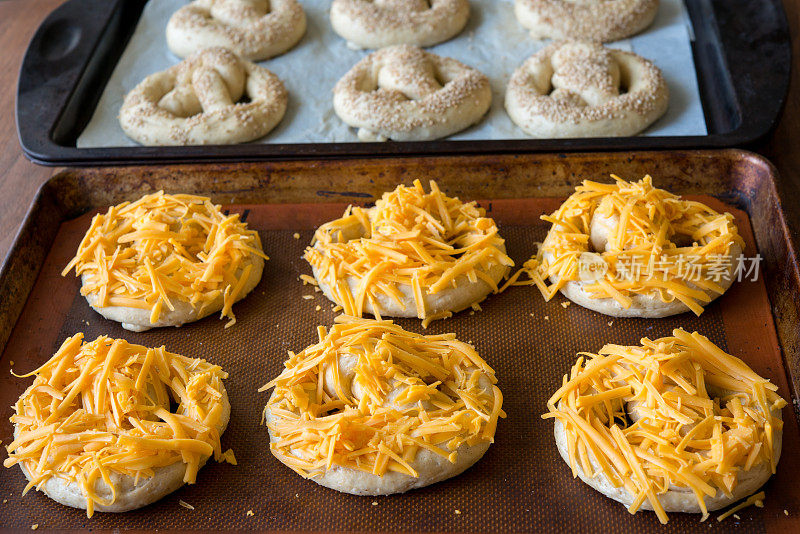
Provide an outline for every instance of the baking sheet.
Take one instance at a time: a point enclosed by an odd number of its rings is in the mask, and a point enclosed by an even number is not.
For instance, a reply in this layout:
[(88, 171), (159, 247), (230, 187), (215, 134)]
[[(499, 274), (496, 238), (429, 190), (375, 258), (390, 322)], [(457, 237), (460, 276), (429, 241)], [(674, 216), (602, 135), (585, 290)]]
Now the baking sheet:
[[(308, 23), (307, 33), (296, 47), (284, 55), (259, 63), (279, 75), (290, 93), (286, 115), (275, 129), (255, 143), (299, 143), (358, 142), (356, 132), (341, 121), (333, 111), (331, 90), (337, 81), (359, 60), (370, 52), (350, 50), (343, 39), (332, 31), (329, 20), (329, 0), (302, 0)], [(478, 69), (490, 78), (493, 92), (492, 108), (479, 124), (447, 138), (455, 140), (488, 140), (523, 139), (528, 138), (508, 117), (503, 106), (505, 87), (513, 71), (529, 56), (544, 46), (543, 42), (532, 40), (513, 15), (513, 0), (471, 0), (471, 14), (467, 27), (455, 39), (428, 49), (435, 53), (455, 58)], [(691, 49), (690, 26), (682, 0), (661, 0), (658, 14), (652, 26), (643, 33), (630, 39), (616, 42), (610, 46), (632, 51), (654, 61), (662, 69), (670, 90), (670, 104), (666, 114), (642, 134), (648, 136), (683, 136), (707, 134)], [(117, 115), (125, 94), (148, 75), (165, 69), (180, 61), (166, 46), (165, 27), (170, 15), (187, 2), (180, 0), (151, 0), (145, 7), (136, 29), (107, 84), (90, 121), (77, 140), (78, 148), (139, 146), (124, 134), (119, 125)]]
[[(0, 471), (0, 528), (29, 530), (34, 523), (42, 529), (218, 530), (496, 532), (556, 531), (565, 524), (578, 533), (639, 532), (678, 533), (720, 531), (763, 532), (784, 528), (800, 511), (793, 485), (800, 462), (797, 422), (785, 409), (784, 452), (777, 473), (766, 486), (765, 509), (750, 507), (720, 525), (713, 519), (701, 524), (698, 515), (672, 514), (665, 528), (650, 511), (631, 516), (624, 507), (571, 477), (569, 466), (560, 459), (552, 435), (553, 422), (539, 418), (549, 397), (582, 349), (596, 351), (606, 342), (637, 344), (642, 336), (661, 337), (677, 326), (699, 331), (779, 385), (781, 395), (790, 398), (763, 279), (737, 283), (698, 318), (690, 313), (660, 320), (614, 319), (565, 302), (560, 295), (547, 304), (534, 287), (515, 287), (482, 303), (483, 312), (456, 314), (452, 319), (434, 322), (425, 333), (456, 332), (461, 340), (470, 341), (496, 371), (508, 417), (499, 422), (495, 442), (484, 457), (462, 475), (426, 488), (388, 497), (361, 497), (336, 492), (305, 480), (270, 455), (266, 428), (259, 425), (260, 411), (270, 395), (256, 390), (281, 371), (288, 350), (297, 351), (316, 341), (316, 324), (330, 325), (335, 315), (328, 300), (297, 279), (311, 270), (301, 256), (317, 225), (341, 214), (346, 203), (230, 205), (224, 207), (245, 217), (251, 228), (258, 230), (269, 257), (262, 280), (249, 296), (235, 305), (237, 324), (227, 329), (215, 315), (179, 328), (162, 328), (140, 333), (129, 332), (92, 311), (78, 292), (80, 282), (74, 276), (60, 277), (60, 268), (69, 261), (90, 222), (93, 211), (63, 223), (25, 309), (0, 359), (0, 440), (11, 440), (10, 405), (32, 380), (10, 376), (10, 366), (18, 373), (30, 370), (46, 361), (64, 338), (81, 330), (89, 340), (103, 334), (206, 359), (223, 367), (231, 376), (225, 381), (232, 405), (231, 421), (222, 439), (222, 450), (233, 447), (239, 466), (210, 462), (199, 472), (197, 484), (186, 486), (149, 507), (123, 514), (98, 514), (87, 520), (84, 511), (61, 506), (37, 491), (20, 498), (25, 479), (17, 466)], [(482, 202), (498, 223), (510, 254), (519, 264), (526, 259), (550, 227), (538, 215), (555, 210), (563, 198), (527, 198)], [(747, 214), (707, 196), (692, 197), (733, 213), (751, 256), (756, 250)], [(418, 319), (396, 321), (411, 331), (422, 331)], [(191, 511), (179, 505), (181, 499), (195, 507)]]

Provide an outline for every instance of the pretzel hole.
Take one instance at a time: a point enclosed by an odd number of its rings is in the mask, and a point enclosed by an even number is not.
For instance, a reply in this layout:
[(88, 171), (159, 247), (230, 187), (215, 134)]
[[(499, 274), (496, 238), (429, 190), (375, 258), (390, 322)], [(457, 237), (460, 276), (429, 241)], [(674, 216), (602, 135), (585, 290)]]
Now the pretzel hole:
[(337, 407), (339, 408), (331, 408), (327, 410), (321, 411), (318, 413), (317, 417), (325, 417), (327, 416), (340, 414), (344, 412), (346, 408), (342, 407)]
[(631, 82), (631, 78), (630, 73), (626, 68), (620, 67), (619, 92), (620, 96), (621, 95), (628, 93), (630, 89)]
[(445, 86), (450, 80), (444, 74), (437, 69), (434, 69), (434, 78), (437, 83), (441, 86)]
[(371, 79), (366, 76), (359, 80), (357, 86), (357, 90), (363, 92), (373, 92), (378, 90), (379, 88), (377, 81), (377, 79)]

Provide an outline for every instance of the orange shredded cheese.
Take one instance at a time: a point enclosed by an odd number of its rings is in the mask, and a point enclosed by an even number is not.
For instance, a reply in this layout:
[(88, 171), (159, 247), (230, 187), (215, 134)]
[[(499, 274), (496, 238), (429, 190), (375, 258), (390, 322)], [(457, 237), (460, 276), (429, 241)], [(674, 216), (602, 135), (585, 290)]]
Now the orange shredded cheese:
[(573, 476), (577, 476), (579, 468), (589, 478), (602, 473), (616, 487), (624, 487), (635, 499), (628, 511), (634, 514), (645, 499), (650, 502), (662, 523), (667, 523), (667, 516), (657, 499), (672, 486), (692, 489), (705, 518), (709, 516), (703, 499), (720, 493), (731, 495), (737, 484), (737, 474), (764, 463), (775, 473), (774, 435), (782, 430), (782, 421), (778, 415), (787, 402), (776, 393), (777, 387), (751, 370), (742, 360), (728, 354), (699, 334), (676, 329), (672, 336), (654, 340), (643, 338), (640, 346), (605, 345), (598, 354), (582, 353), (561, 386), (548, 401), (548, 411), (542, 418), (554, 418), (561, 422), (566, 434)]
[[(385, 295), (404, 307), (400, 285), (412, 290), (418, 318), (425, 319), (429, 316), (423, 300), (424, 293), (432, 294), (457, 285), (459, 280), (483, 280), (497, 292), (497, 285), (487, 273), (491, 267), (498, 265), (509, 267), (515, 265), (505, 252), (504, 242), (493, 219), (485, 217), (485, 211), (474, 202), (464, 203), (458, 199), (444, 195), (434, 181), (430, 181), (430, 192), (426, 192), (418, 179), (410, 186), (399, 186), (393, 191), (384, 194), (370, 210), (349, 206), (342, 217), (323, 225), (316, 231), (312, 245), (305, 250), (305, 259), (318, 270), (318, 276), (330, 286), (335, 302), (343, 307), (345, 314), (362, 317), (366, 301), (377, 307), (376, 295)], [(348, 278), (359, 280), (355, 293), (347, 282)]]
[[(219, 460), (223, 459), (217, 426), (220, 422), (224, 389), (221, 381), (228, 376), (217, 366), (204, 361), (167, 352), (164, 348), (149, 348), (102, 336), (91, 342), (83, 343), (83, 333), (67, 339), (51, 359), (37, 369), (21, 377), (35, 376), (34, 382), (17, 401), (11, 421), (16, 427), (15, 440), (7, 446), (8, 458), (3, 462), (6, 468), (20, 463), (32, 477), (23, 494), (34, 488), (39, 489), (53, 477), (78, 484), (86, 500), (88, 517), (92, 517), (95, 504), (110, 505), (116, 497), (109, 473), (114, 472), (136, 478), (152, 477), (156, 469), (179, 462), (187, 464), (184, 482), (193, 483), (200, 466), (212, 454)], [(112, 488), (113, 498), (108, 502), (96, 494), (95, 483), (101, 479)], [(177, 409), (170, 411), (171, 399), (178, 404)]]
[[(739, 258), (729, 258), (732, 244), (744, 245), (731, 214), (718, 212), (699, 202), (689, 201), (653, 186), (651, 176), (645, 176), (640, 182), (628, 182), (612, 174), (616, 184), (604, 184), (585, 180), (554, 214), (541, 217), (553, 225), (546, 239), (537, 252), (505, 285), (536, 285), (548, 302), (567, 283), (581, 281), (581, 254), (595, 252), (608, 269), (591, 283), (585, 282), (584, 288), (595, 298), (614, 298), (624, 309), (632, 305), (631, 295), (652, 293), (666, 303), (679, 300), (699, 316), (705, 304), (710, 300), (709, 293), (721, 294), (725, 291), (718, 283), (724, 276), (731, 276), (731, 263)], [(610, 233), (605, 250), (593, 252), (590, 240), (592, 218), (596, 212), (605, 217), (619, 220)], [(528, 279), (518, 280), (524, 272)]]
[(275, 388), (263, 415), (277, 441), (270, 444), (273, 455), (304, 477), (313, 477), (336, 465), (359, 470), (381, 476), (390, 470), (417, 477), (413, 464), (418, 451), (425, 449), (456, 462), (458, 446), (465, 443), (471, 446), (484, 441), (493, 442), (498, 418), (504, 417), (501, 394), (493, 371), (471, 346), (456, 339), (454, 333), (426, 336), (407, 331), (387, 320), (360, 319), (341, 315), (329, 331), (319, 326), (319, 342), (296, 354), (291, 353), (282, 373), (258, 391)]
[(127, 202), (111, 207), (106, 213), (95, 216), (74, 257), (61, 273), (63, 277), (74, 267), (76, 275), (85, 277), (81, 295), (93, 294), (96, 298), (95, 307), (126, 306), (151, 311), (150, 322), (156, 323), (165, 307), (173, 311), (175, 301), (183, 301), (201, 309), (222, 301), (222, 316), (229, 318), (226, 328), (236, 323), (232, 308), (252, 267), (252, 259), (256, 256), (265, 259), (258, 233), (239, 220), (239, 214), (226, 215), (206, 197), (183, 194), (170, 195), (159, 192), (145, 196), (134, 202)]

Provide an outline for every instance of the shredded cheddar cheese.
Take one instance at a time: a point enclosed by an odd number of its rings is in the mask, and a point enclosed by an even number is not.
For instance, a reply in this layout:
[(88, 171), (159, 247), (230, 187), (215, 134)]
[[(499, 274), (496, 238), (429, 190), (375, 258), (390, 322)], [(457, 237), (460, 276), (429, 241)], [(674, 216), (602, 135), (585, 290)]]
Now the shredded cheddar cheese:
[[(318, 277), (329, 285), (335, 301), (348, 315), (362, 317), (366, 301), (377, 311), (376, 318), (380, 319), (377, 295), (385, 295), (405, 309), (404, 296), (399, 287), (411, 288), (418, 319), (430, 318), (423, 299), (426, 293), (432, 294), (457, 285), (460, 280), (485, 281), (494, 291), (498, 290), (497, 284), (488, 273), (490, 268), (497, 265), (508, 267), (515, 265), (505, 252), (504, 242), (493, 219), (485, 217), (485, 211), (474, 202), (462, 203), (459, 199), (445, 196), (434, 181), (430, 181), (430, 192), (426, 193), (418, 179), (412, 186), (399, 186), (393, 191), (384, 194), (370, 210), (349, 206), (341, 218), (324, 224), (316, 231), (312, 245), (305, 250), (305, 259), (318, 270)], [(359, 280), (356, 292), (351, 289), (347, 278)], [(446, 313), (437, 318), (451, 315)]]
[(296, 354), (291, 353), (282, 373), (258, 391), (275, 389), (263, 413), (271, 432), (278, 440), (270, 444), (273, 455), (304, 477), (313, 477), (336, 465), (359, 470), (381, 476), (390, 470), (418, 477), (414, 464), (418, 451), (426, 449), (455, 463), (459, 446), (493, 441), (498, 418), (503, 417), (502, 398), (493, 371), (471, 346), (456, 339), (454, 334), (425, 336), (407, 331), (387, 320), (360, 319), (341, 315), (329, 331), (319, 326), (319, 342)]
[(252, 258), (265, 258), (258, 233), (239, 220), (239, 214), (224, 215), (219, 206), (212, 204), (209, 198), (184, 194), (169, 195), (160, 191), (141, 198), (133, 203), (127, 202), (109, 208), (108, 212), (95, 216), (74, 257), (61, 273), (63, 277), (74, 267), (77, 276), (87, 276), (80, 293), (96, 295), (96, 307), (119, 306), (150, 310), (150, 323), (156, 323), (165, 307), (173, 311), (175, 301), (186, 301), (201, 312), (213, 304), (222, 302), (221, 316), (228, 317), (227, 328), (236, 322), (231, 306), (238, 298), (253, 267)]
[(705, 518), (709, 516), (704, 499), (722, 493), (730, 496), (736, 487), (739, 474), (762, 464), (775, 473), (775, 438), (783, 430), (779, 411), (787, 404), (776, 392), (777, 386), (757, 374), (741, 360), (728, 354), (699, 334), (676, 329), (672, 336), (654, 340), (642, 339), (642, 346), (605, 345), (598, 354), (582, 353), (561, 386), (548, 401), (548, 412), (541, 417), (558, 419), (564, 427), (573, 476), (577, 476), (579, 468), (589, 478), (602, 474), (616, 487), (623, 487), (634, 499), (629, 511), (634, 514), (645, 499), (651, 504), (663, 524), (668, 517), (657, 497), (672, 487), (691, 489)]
[[(582, 253), (595, 252), (608, 269), (595, 280), (585, 281), (584, 288), (595, 298), (613, 298), (625, 309), (632, 305), (631, 295), (651, 293), (667, 304), (677, 299), (699, 316), (705, 304), (711, 300), (710, 293), (722, 294), (724, 289), (719, 283), (723, 276), (731, 276), (731, 248), (734, 243), (745, 248), (730, 213), (720, 214), (702, 203), (689, 201), (653, 186), (651, 176), (645, 176), (641, 181), (633, 183), (612, 175), (617, 182), (609, 185), (585, 180), (554, 214), (541, 217), (553, 225), (539, 251), (504, 285), (536, 285), (547, 301), (568, 283), (581, 281)], [(610, 229), (605, 250), (593, 251), (590, 238), (592, 218), (596, 213), (616, 221), (616, 225)], [(529, 277), (525, 280), (517, 281), (523, 272)]]
[[(116, 491), (109, 475), (113, 472), (139, 479), (152, 477), (158, 468), (181, 462), (186, 464), (184, 482), (194, 483), (198, 471), (205, 459), (213, 454), (216, 459), (234, 460), (233, 455), (221, 454), (219, 428), (222, 418), (224, 389), (221, 381), (228, 376), (217, 366), (204, 361), (167, 352), (164, 348), (149, 348), (102, 336), (91, 342), (83, 343), (83, 334), (79, 333), (65, 341), (53, 357), (42, 366), (22, 377), (35, 376), (34, 382), (17, 401), (11, 421), (16, 427), (15, 440), (6, 447), (9, 457), (3, 462), (7, 468), (20, 463), (32, 477), (23, 494), (34, 488), (39, 489), (53, 477), (78, 485), (86, 500), (88, 517), (92, 517), (95, 505), (111, 505), (116, 498)], [(113, 498), (109, 501), (97, 495), (95, 484), (101, 479), (112, 489)], [(177, 409), (170, 410), (170, 401), (178, 403)]]

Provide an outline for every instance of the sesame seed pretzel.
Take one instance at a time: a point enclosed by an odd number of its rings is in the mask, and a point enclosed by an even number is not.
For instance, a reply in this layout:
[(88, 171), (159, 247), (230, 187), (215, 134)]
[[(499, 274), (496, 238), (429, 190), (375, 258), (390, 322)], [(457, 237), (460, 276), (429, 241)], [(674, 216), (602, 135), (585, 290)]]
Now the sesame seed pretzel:
[(636, 34), (642, 31), (652, 23), (658, 10), (659, 0), (515, 0), (515, 14), (521, 25), (530, 30), (531, 36), (535, 39), (589, 39), (604, 42), (619, 40)]
[(398, 45), (373, 52), (354, 66), (334, 87), (334, 107), (337, 114), (344, 122), (359, 129), (358, 136), (363, 141), (384, 141), (388, 139), (401, 141), (437, 139), (458, 132), (479, 121), (491, 105), (491, 91), (488, 78), (478, 71), (454, 59), (438, 56), (413, 46)]
[(166, 32), (167, 42), (171, 51), (180, 57), (186, 57), (202, 49), (219, 46), (230, 49), (245, 59), (260, 61), (284, 53), (298, 43), (306, 31), (306, 19), (304, 11), (297, 0), (195, 0), (174, 13), (168, 23)]
[(551, 44), (530, 57), (514, 72), (507, 86), (505, 106), (511, 119), (527, 133), (538, 138), (601, 137), (630, 136), (639, 133), (665, 113), (668, 104), (669, 92), (661, 71), (651, 62), (633, 53), (606, 48), (597, 43), (586, 41), (564, 41)]
[(331, 21), (334, 31), (347, 40), (350, 48), (379, 48), (393, 45), (404, 44), (427, 47), (447, 40), (460, 33), (468, 21), (470, 10), (468, 0), (334, 0), (331, 6)]
[[(119, 116), (121, 127), (129, 137), (144, 145), (182, 145), (233, 144), (251, 141), (267, 134), (283, 117), (289, 98), (282, 82), (270, 71), (249, 61), (241, 59), (232, 52), (223, 48), (208, 48), (166, 70), (148, 76), (126, 95)], [(244, 103), (236, 103), (244, 97), (249, 100)]]

